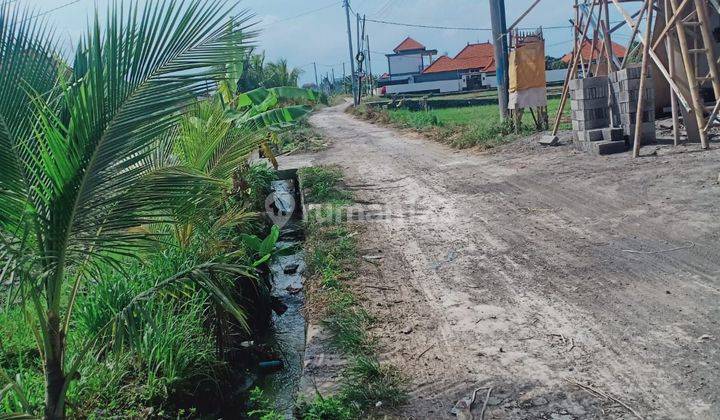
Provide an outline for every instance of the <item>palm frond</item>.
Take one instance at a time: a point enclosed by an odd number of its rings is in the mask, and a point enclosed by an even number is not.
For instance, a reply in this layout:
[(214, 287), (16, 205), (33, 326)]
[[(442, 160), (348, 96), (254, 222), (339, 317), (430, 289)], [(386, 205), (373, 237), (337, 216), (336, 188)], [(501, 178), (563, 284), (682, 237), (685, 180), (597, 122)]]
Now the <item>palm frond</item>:
[(158, 172), (151, 158), (163, 144), (157, 140), (173, 129), (185, 111), (207, 88), (206, 83), (223, 77), (222, 65), (249, 40), (243, 31), (248, 21), (241, 15), (230, 30), (225, 22), (232, 6), (229, 2), (204, 0), (176, 1), (147, 2), (142, 11), (138, 2), (133, 2), (124, 15), (119, 7), (110, 8), (104, 32), (97, 17), (83, 41), (74, 62), (72, 80), (61, 97), (65, 112), (59, 116), (48, 103), (36, 98), (38, 127), (35, 131), (35, 141), (26, 148), (33, 157), (26, 165), (33, 187), (32, 205), (41, 217), (40, 230), (47, 259), (53, 263), (84, 256), (92, 248), (105, 258), (126, 255), (144, 235), (128, 232), (128, 228), (176, 216), (179, 208), (166, 205), (170, 202), (196, 202), (200, 199), (193, 192), (201, 191), (206, 185), (207, 178), (176, 169)]
[(18, 8), (13, 8), (6, 1), (0, 9), (0, 75), (0, 169), (0, 226), (10, 229), (18, 224), (26, 207), (24, 202), (29, 187), (23, 173), (22, 156), (17, 146), (31, 137), (35, 124), (31, 107), (31, 98), (27, 92), (37, 92), (45, 96), (54, 89), (58, 80), (58, 71), (62, 66), (56, 55), (56, 42), (50, 30), (40, 19), (29, 19), (29, 13)]
[(180, 125), (180, 132), (177, 142), (177, 150), (183, 164), (206, 175), (219, 182), (230, 182), (232, 173), (241, 163), (264, 139), (264, 134), (238, 127), (228, 120), (222, 107), (217, 101), (204, 101), (197, 104), (183, 119)]

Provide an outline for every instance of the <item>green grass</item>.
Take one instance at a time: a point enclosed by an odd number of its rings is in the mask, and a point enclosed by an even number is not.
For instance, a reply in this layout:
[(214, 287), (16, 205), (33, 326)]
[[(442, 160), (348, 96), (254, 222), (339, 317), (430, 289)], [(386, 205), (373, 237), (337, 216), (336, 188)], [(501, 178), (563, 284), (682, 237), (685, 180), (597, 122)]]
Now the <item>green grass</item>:
[[(464, 148), (477, 146), (483, 148), (492, 148), (516, 139), (520, 136), (535, 133), (535, 126), (530, 112), (526, 110), (523, 116), (523, 126), (519, 135), (514, 132), (509, 125), (501, 122), (497, 104), (475, 106), (437, 109), (426, 111), (412, 111), (405, 109), (379, 110), (360, 110), (361, 114), (369, 118), (376, 118), (383, 122), (388, 122), (400, 127), (413, 129), (426, 134), (433, 139), (448, 143), (455, 147)], [(551, 127), (560, 103), (558, 98), (548, 100), (548, 109)], [(569, 119), (569, 106), (566, 105), (564, 116)], [(570, 124), (561, 124), (561, 129), (570, 129)]]
[[(239, 264), (250, 265), (251, 256), (242, 254), (243, 244), (234, 232), (207, 231), (199, 226), (186, 249), (176, 245), (174, 235), (169, 235), (155, 247), (123, 262), (121, 270), (108, 266), (99, 266), (79, 291), (71, 322), (74, 334), (68, 338), (67, 360), (74, 358), (86, 337), (98, 337), (98, 351), (93, 351), (82, 361), (77, 377), (68, 389), (68, 418), (197, 418), (196, 413), (216, 410), (218, 402), (233, 391), (229, 365), (218, 351), (216, 333), (217, 309), (204, 291), (190, 285), (147, 301), (128, 314), (122, 330), (109, 331), (106, 327), (135, 296), (178, 272), (218, 256), (203, 253), (208, 242), (223, 241), (239, 253), (236, 257)], [(0, 309), (0, 418), (9, 413), (42, 413), (44, 399), (44, 383), (40, 354), (33, 330), (34, 321), (27, 318), (22, 306), (5, 302)], [(255, 208), (269, 190), (270, 183), (276, 176), (274, 171), (262, 165), (251, 165), (242, 173), (245, 184), (240, 201)], [(17, 382), (21, 392), (4, 388), (9, 378)], [(253, 290), (258, 287), (249, 281), (234, 286), (239, 294), (244, 286)], [(242, 228), (247, 233), (260, 233), (257, 226)], [(0, 284), (1, 299), (7, 299), (8, 290)], [(69, 283), (64, 297), (69, 294)]]
[(297, 173), (306, 189), (305, 195), (308, 202), (323, 203), (345, 204), (349, 203), (350, 193), (340, 188), (339, 185), (342, 179), (342, 173), (338, 168), (332, 167), (311, 167), (302, 169)]
[(308, 273), (311, 283), (307, 293), (311, 308), (315, 302), (322, 302), (323, 323), (330, 333), (333, 346), (348, 358), (349, 366), (343, 373), (340, 392), (333, 396), (318, 396), (315, 400), (300, 402), (299, 407), (301, 418), (312, 420), (365, 418), (374, 411), (376, 402), (382, 401), (384, 407), (395, 407), (406, 399), (405, 380), (395, 367), (379, 363), (374, 341), (367, 332), (373, 321), (372, 317), (358, 302), (348, 284), (355, 274), (358, 258), (355, 233), (350, 230), (342, 217), (333, 217), (351, 202), (351, 194), (340, 187), (341, 173), (337, 168), (317, 167), (300, 170), (300, 175), (309, 204), (322, 204), (321, 208), (314, 208), (308, 218), (306, 249), (308, 257)]
[(256, 387), (250, 390), (249, 403), (251, 409), (247, 414), (252, 418), (256, 418), (260, 420), (283, 420), (285, 417), (276, 411), (274, 403), (266, 397), (262, 389)]

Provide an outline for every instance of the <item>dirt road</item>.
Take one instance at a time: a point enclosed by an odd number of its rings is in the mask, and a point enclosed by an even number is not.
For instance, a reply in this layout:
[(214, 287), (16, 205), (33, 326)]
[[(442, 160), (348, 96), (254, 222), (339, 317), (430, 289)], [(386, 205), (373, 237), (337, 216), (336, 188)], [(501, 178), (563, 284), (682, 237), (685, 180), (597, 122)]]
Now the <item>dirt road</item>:
[[(364, 254), (384, 256), (377, 266), (367, 263), (355, 286), (378, 321), (372, 331), (379, 341), (382, 358), (400, 367), (411, 380), (411, 401), (396, 415), (407, 418), (445, 418), (456, 401), (478, 387), (493, 387), (485, 418), (633, 418), (632, 409), (645, 418), (720, 418), (720, 186), (718, 182), (720, 149), (696, 153), (697, 146), (659, 148), (654, 156), (633, 160), (626, 155), (591, 157), (564, 146), (543, 149), (530, 140), (520, 141), (488, 153), (456, 151), (436, 143), (357, 120), (335, 107), (318, 112), (311, 120), (332, 142), (328, 150), (311, 157), (315, 164), (338, 164), (346, 174), (345, 181), (372, 220), (365, 221), (361, 241)], [(480, 391), (474, 414), (480, 411), (485, 393)], [(598, 393), (577, 387), (571, 380), (589, 386)]]

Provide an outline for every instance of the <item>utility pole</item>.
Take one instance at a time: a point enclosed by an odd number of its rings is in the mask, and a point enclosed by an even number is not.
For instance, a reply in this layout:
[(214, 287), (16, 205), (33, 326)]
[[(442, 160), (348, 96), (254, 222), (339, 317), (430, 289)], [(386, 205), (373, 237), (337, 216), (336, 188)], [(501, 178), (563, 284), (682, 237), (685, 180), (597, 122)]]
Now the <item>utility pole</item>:
[(354, 58), (352, 44), (352, 35), (350, 23), (349, 6), (349, 0), (344, 0), (344, 4), (346, 15), (347, 30), (349, 51), (350, 64), (351, 70), (352, 88), (353, 92), (354, 106), (358, 106), (358, 103), (356, 99), (356, 87), (354, 75), (355, 71), (354, 66)]
[(314, 71), (315, 81), (316, 86), (319, 90), (319, 85), (317, 71), (317, 67), (315, 62), (313, 62)]
[[(358, 105), (360, 104), (362, 96), (362, 90), (363, 90), (361, 82), (362, 62), (358, 61), (357, 66), (357, 86), (358, 84), (357, 98), (356, 100)], [(356, 35), (357, 47), (358, 55), (362, 50), (361, 44), (362, 36), (360, 30), (360, 17), (359, 13), (356, 13)]]
[(334, 92), (335, 89), (335, 83), (336, 81), (334, 72), (334, 68), (331, 68), (332, 76), (332, 81), (331, 85)]
[(367, 52), (368, 68), (369, 80), (370, 92), (370, 96), (373, 96), (373, 90), (374, 86), (372, 70), (371, 65), (371, 55), (370, 46), (369, 35), (366, 35), (366, 44)]
[(342, 63), (343, 71), (343, 89), (344, 93), (348, 93), (347, 92), (345, 85), (346, 75), (345, 62)]
[(496, 74), (498, 94), (498, 102), (501, 119), (505, 121), (508, 116), (508, 63), (507, 28), (506, 24), (504, 0), (489, 0), (491, 17), (493, 40), (495, 61), (496, 65)]

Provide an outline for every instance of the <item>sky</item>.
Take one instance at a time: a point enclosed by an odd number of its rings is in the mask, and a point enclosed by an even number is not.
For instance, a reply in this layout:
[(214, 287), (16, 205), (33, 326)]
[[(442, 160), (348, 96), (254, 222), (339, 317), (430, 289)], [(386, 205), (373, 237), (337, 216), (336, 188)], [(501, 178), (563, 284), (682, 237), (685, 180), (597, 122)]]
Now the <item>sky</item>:
[[(345, 16), (341, 1), (319, 0), (241, 0), (237, 10), (248, 9), (261, 33), (255, 41), (258, 49), (265, 51), (268, 59), (286, 58), (289, 64), (302, 69), (301, 83), (314, 81), (313, 62), (317, 63), (319, 78), (333, 70), (338, 78), (342, 73), (342, 63), (345, 62), (349, 73), (349, 58)], [(352, 9), (370, 19), (425, 25), (480, 28), (490, 28), (489, 0), (350, 0)], [(387, 71), (387, 60), (384, 55), (388, 53), (408, 35), (430, 48), (442, 54), (456, 55), (468, 42), (485, 42), (491, 38), (489, 31), (469, 31), (416, 28), (367, 22), (365, 31), (370, 37), (372, 71), (377, 74)], [(43, 17), (53, 24), (69, 49), (83, 32), (88, 18), (96, 6), (103, 9), (111, 0), (10, 0), (19, 5), (30, 7), (38, 13), (48, 12)], [(572, 37), (569, 20), (572, 16), (572, 0), (542, 0), (539, 4), (522, 22), (521, 27), (545, 26), (546, 54), (558, 57), (572, 50)], [(534, 0), (505, 0), (508, 26), (524, 12)], [(629, 31), (620, 31), (614, 41), (624, 45), (629, 37)], [(611, 21), (620, 22), (622, 16), (611, 6)], [(355, 19), (351, 16), (354, 44), (355, 40)], [(627, 10), (633, 12), (638, 6), (627, 5)]]

